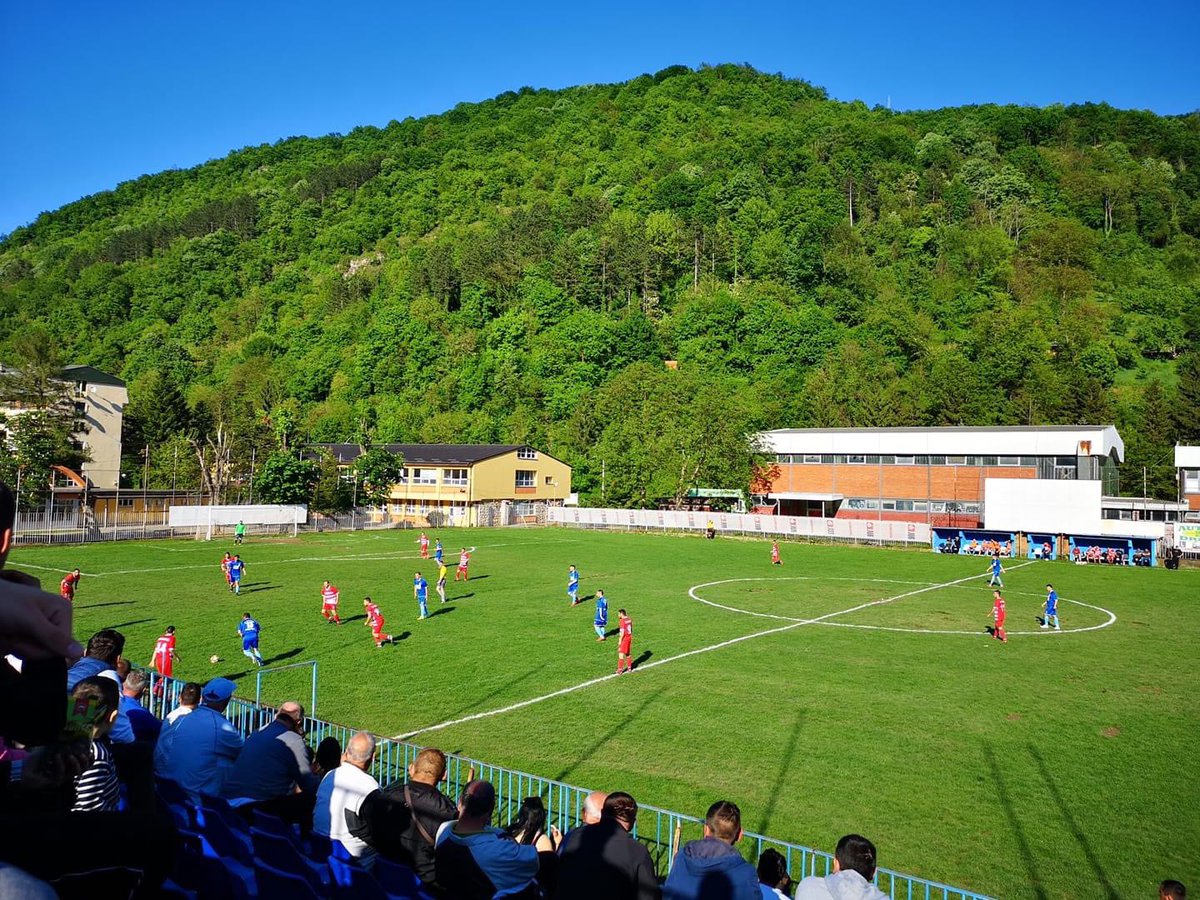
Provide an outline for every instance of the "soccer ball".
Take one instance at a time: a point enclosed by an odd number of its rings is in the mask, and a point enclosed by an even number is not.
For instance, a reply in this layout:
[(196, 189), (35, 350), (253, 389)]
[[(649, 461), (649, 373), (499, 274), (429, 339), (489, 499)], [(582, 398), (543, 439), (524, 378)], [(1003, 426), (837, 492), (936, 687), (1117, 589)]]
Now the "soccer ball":
[(210, 657), (210, 663), (215, 664), (220, 661), (220, 657), (215, 654)]

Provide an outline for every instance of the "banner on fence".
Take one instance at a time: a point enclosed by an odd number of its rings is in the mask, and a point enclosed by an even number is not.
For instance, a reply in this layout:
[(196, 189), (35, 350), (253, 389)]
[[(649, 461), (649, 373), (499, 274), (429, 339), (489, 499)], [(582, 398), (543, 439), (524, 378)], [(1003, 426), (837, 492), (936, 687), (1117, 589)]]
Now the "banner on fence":
[(1177, 523), (1175, 527), (1176, 546), (1185, 552), (1200, 552), (1200, 525)]
[[(716, 531), (804, 537), (815, 537), (874, 542), (929, 544), (932, 537), (928, 524), (899, 521), (776, 516), (749, 514), (721, 513), (711, 516)], [(549, 509), (549, 523), (554, 524), (605, 527), (703, 531), (709, 519), (705, 515), (684, 511), (660, 510), (624, 510), (563, 507)]]

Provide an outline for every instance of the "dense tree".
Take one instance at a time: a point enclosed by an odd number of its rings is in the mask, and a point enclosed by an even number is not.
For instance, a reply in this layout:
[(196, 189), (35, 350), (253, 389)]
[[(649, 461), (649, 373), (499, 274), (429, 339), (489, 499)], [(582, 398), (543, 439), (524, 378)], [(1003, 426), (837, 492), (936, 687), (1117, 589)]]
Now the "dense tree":
[(380, 447), (367, 449), (354, 461), (354, 475), (356, 479), (357, 501), (360, 505), (380, 506), (387, 502), (392, 487), (399, 482), (404, 460), (402, 455), (390, 452)]
[(310, 500), (318, 474), (316, 465), (310, 461), (301, 459), (292, 453), (280, 452), (268, 456), (255, 476), (254, 486), (257, 499), (261, 502), (283, 504), (307, 504)]

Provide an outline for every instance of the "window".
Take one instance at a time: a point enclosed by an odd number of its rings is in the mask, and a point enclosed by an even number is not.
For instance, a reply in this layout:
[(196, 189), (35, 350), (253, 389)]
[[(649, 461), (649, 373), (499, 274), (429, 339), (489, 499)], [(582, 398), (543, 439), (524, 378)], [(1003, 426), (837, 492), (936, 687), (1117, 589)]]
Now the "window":
[(942, 513), (946, 512), (946, 503), (942, 501), (929, 501), (929, 512)]
[(866, 463), (870, 465), (879, 465), (881, 462), (881, 457), (878, 455), (866, 455)]
[(1200, 493), (1200, 470), (1184, 470), (1183, 476), (1184, 492), (1191, 494)]
[(915, 457), (911, 455), (905, 456), (897, 455), (894, 462), (898, 465), (913, 465), (915, 461)]
[(947, 455), (945, 458), (945, 465), (966, 465), (966, 457), (961, 455)]
[(927, 466), (929, 465), (929, 457), (926, 455), (918, 455), (914, 457), (914, 462), (916, 465)]
[(928, 464), (932, 466), (944, 466), (946, 463), (946, 456), (934, 455), (928, 458)]
[(76, 416), (86, 416), (87, 406), (86, 401), (76, 401), (74, 404), (74, 411)]
[(118, 499), (118, 508), (132, 508), (134, 504), (134, 499), (132, 498), (122, 497)]
[(536, 501), (513, 501), (511, 508), (511, 514), (519, 518), (536, 516), (538, 509)]
[(915, 502), (911, 500), (897, 500), (895, 503), (895, 509), (899, 511), (914, 511)]
[(875, 510), (879, 509), (879, 501), (876, 499), (853, 498), (846, 501), (848, 508), (855, 510)]
[(891, 500), (882, 500), (882, 510), (897, 510), (897, 501)]
[(554, 480), (553, 476), (546, 476), (544, 479), (544, 484), (547, 486), (556, 486)]
[(820, 454), (805, 454), (802, 461), (806, 464), (819, 464), (824, 460)]
[(998, 466), (1016, 466), (1020, 465), (1020, 457), (1016, 456), (1000, 456), (998, 459)]
[(409, 484), (409, 471), (407, 467), (402, 467), (399, 472), (398, 481), (399, 484)]
[(854, 454), (856, 455), (848, 455), (845, 461), (849, 464), (865, 464), (867, 458), (863, 455)]
[(1022, 467), (1035, 468), (1038, 463), (1037, 457), (1033, 456), (1020, 456), (1020, 464)]
[(536, 484), (536, 472), (528, 470), (517, 470), (515, 474), (515, 486), (518, 488), (533, 488)]
[(998, 456), (983, 456), (980, 463), (983, 466), (993, 467), (998, 465)]
[(412, 471), (412, 483), (419, 485), (437, 485), (437, 470), (430, 468), (423, 469), (415, 467)]
[(516, 455), (518, 459), (525, 460), (533, 460), (537, 459), (537, 453), (531, 448), (527, 447), (518, 448)]
[(443, 484), (451, 486), (466, 486), (468, 480), (467, 469), (445, 469), (443, 472)]
[(879, 462), (884, 465), (894, 465), (896, 460), (895, 456), (887, 455), (883, 455), (878, 458)]
[(927, 501), (913, 501), (913, 510), (920, 512), (925, 512), (929, 510), (929, 505)]

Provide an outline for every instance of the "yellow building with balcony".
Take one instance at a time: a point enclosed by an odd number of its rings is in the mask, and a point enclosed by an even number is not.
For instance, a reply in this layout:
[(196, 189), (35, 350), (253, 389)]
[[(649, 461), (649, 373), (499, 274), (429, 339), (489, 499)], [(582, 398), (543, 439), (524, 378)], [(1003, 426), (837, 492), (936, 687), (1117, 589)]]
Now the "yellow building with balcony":
[[(528, 445), (388, 444), (381, 448), (401, 456), (404, 461), (401, 481), (392, 486), (388, 510), (389, 515), (431, 527), (494, 524), (534, 520), (538, 509), (548, 504), (561, 504), (571, 493), (571, 466)], [(349, 468), (365, 448), (355, 444), (316, 444), (313, 449), (330, 451), (342, 466)]]

